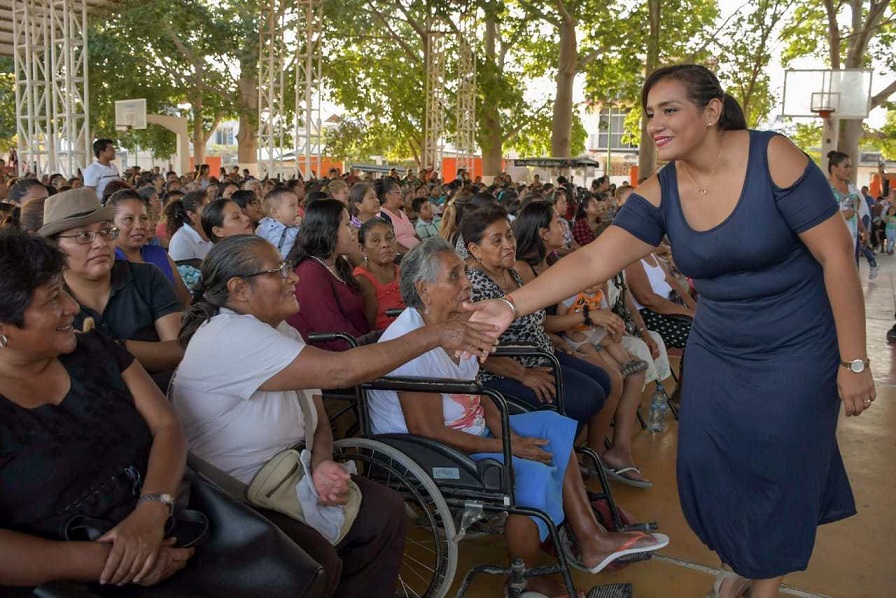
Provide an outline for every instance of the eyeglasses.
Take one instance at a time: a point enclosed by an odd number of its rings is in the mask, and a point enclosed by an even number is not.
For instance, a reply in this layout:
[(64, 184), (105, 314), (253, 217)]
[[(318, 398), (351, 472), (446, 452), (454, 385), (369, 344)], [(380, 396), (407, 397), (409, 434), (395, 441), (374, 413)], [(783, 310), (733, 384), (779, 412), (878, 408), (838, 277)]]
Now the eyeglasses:
[(284, 280), (288, 279), (292, 269), (288, 261), (282, 262), (278, 268), (259, 271), (245, 275), (242, 278), (248, 278), (261, 275), (270, 274), (278, 274)]
[(98, 231), (84, 231), (71, 235), (58, 235), (58, 238), (71, 238), (75, 240), (76, 244), (83, 245), (87, 245), (93, 243), (98, 234), (104, 241), (109, 241), (117, 239), (120, 231), (116, 228), (106, 228)]

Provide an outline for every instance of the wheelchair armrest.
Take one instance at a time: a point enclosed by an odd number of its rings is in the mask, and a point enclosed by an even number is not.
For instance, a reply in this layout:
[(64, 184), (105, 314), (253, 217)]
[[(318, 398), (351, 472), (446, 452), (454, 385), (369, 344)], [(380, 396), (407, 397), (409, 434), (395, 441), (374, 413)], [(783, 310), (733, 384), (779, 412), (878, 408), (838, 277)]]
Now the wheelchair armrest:
[[(509, 409), (507, 402), (501, 393), (482, 386), (476, 381), (460, 381), (448, 379), (438, 379), (407, 377), (386, 377), (361, 385), (362, 390), (389, 390), (397, 392), (413, 392), (447, 394), (470, 394), (483, 395), (489, 397), (497, 407), (501, 420), (501, 429), (510, 432)], [(502, 451), (506, 463), (511, 463), (512, 456), (511, 433), (503, 433), (502, 438)], [(505, 488), (514, 488), (513, 467), (503, 467), (503, 480)]]
[(383, 377), (368, 383), (364, 383), (360, 386), (366, 390), (390, 390), (398, 392), (431, 392), (436, 393), (479, 394), (483, 393), (483, 388), (476, 380), (466, 381), (461, 381), (454, 379), (439, 379), (419, 377)]
[(351, 349), (358, 346), (357, 340), (352, 336), (347, 333), (341, 332), (318, 332), (309, 334), (306, 339), (309, 344), (315, 344), (340, 340), (346, 342)]

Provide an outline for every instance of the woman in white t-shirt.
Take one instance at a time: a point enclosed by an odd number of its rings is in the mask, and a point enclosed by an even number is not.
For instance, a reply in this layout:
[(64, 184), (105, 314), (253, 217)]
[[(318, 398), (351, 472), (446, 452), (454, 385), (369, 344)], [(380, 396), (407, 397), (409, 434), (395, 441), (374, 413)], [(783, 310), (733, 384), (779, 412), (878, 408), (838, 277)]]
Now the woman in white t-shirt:
[[(184, 358), (171, 384), (170, 396), (182, 419), (191, 452), (247, 484), (274, 455), (304, 440), (304, 418), (298, 393), (302, 389), (346, 387), (376, 378), (422, 353), (440, 346), (455, 351), (467, 351), (485, 359), (494, 344), (483, 332), (488, 326), (473, 327), (457, 322), (425, 327), (393, 342), (334, 354), (305, 344), (298, 332), (283, 321), (299, 310), (294, 291), (298, 278), (273, 245), (254, 235), (239, 235), (219, 241), (205, 257), (197, 300), (186, 317), (179, 337), (186, 348)], [(404, 543), (404, 507), (400, 495), (365, 478), (354, 478), (362, 493), (361, 509), (349, 533), (334, 547), (311, 527), (298, 542), (327, 571), (334, 596), (374, 598), (393, 597)], [(312, 480), (324, 506), (345, 504), (349, 475), (332, 460), (332, 434), (329, 425), (316, 425), (312, 442)], [(328, 421), (319, 396), (313, 397), (319, 423)]]
[[(589, 505), (578, 464), (571, 454), (577, 422), (552, 411), (537, 411), (511, 416), (515, 498), (518, 505), (543, 510), (558, 525), (567, 517), (579, 545), (582, 560), (594, 574), (622, 556), (655, 550), (668, 544), (668, 538), (659, 534), (633, 533), (608, 533), (597, 521)], [(369, 395), (373, 433), (410, 433), (437, 440), (470, 455), (475, 460), (486, 458), (503, 460), (501, 420), (498, 410), (490, 400), (473, 395), (372, 391)], [(385, 347), (428, 327), (465, 318), (463, 303), (469, 300), (472, 286), (465, 273), (464, 263), (448, 242), (439, 237), (430, 237), (414, 247), (403, 259), (400, 284), (403, 299), (408, 307), (384, 332), (379, 342)], [(391, 371), (394, 376), (470, 380), (477, 378), (479, 365), (476, 359), (459, 357), (435, 347)], [(505, 528), (507, 548), (511, 560), (519, 557), (530, 566), (539, 559), (540, 542), (547, 538), (549, 528), (541, 520), (520, 515), (510, 515)], [(563, 595), (566, 589), (550, 578), (539, 576), (528, 579), (528, 589), (552, 596)]]

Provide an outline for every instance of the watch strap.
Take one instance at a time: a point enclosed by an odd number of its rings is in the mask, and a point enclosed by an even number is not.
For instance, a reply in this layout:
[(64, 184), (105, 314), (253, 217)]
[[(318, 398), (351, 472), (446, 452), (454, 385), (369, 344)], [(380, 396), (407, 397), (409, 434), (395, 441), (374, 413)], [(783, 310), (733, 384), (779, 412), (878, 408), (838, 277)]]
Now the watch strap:
[(151, 493), (142, 495), (138, 499), (137, 504), (148, 502), (158, 502), (167, 506), (169, 510), (169, 516), (173, 514), (175, 505), (174, 500), (172, 496), (164, 493)]

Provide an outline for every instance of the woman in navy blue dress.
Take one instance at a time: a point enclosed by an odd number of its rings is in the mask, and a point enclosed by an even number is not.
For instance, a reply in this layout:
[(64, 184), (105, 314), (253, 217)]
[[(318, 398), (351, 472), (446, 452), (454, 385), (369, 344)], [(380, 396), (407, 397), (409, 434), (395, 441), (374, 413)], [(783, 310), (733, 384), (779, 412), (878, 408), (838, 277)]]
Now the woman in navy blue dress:
[(823, 173), (784, 136), (747, 130), (741, 109), (706, 68), (694, 64), (662, 68), (647, 78), (641, 100), (660, 159), (670, 163), (634, 193), (606, 232), (593, 243), (565, 258), (542, 276), (472, 316), (503, 324), (605, 279), (649, 253), (667, 234), (679, 269), (694, 280), (700, 296), (687, 349), (689, 373), (683, 388), (677, 469), (682, 508), (692, 529), (734, 572), (719, 576), (711, 596), (738, 596), (750, 581), (752, 598), (775, 597), (784, 574), (807, 568), (818, 525), (854, 515), (855, 505), (835, 436), (840, 400), (847, 416), (860, 415), (876, 398), (865, 349), (864, 306), (850, 236)]

